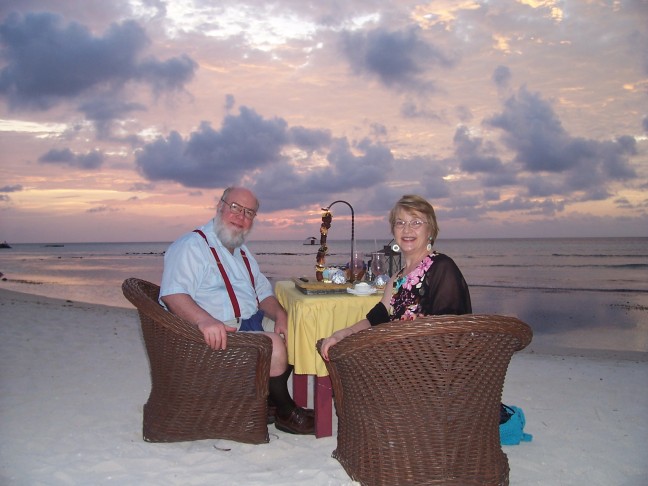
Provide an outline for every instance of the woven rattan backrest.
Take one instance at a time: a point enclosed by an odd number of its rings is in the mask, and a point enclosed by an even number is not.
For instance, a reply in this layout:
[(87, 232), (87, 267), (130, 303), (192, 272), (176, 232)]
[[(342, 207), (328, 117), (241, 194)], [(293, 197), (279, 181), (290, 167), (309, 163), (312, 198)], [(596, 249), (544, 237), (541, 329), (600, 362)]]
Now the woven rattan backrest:
[(508, 480), (508, 464), (499, 442), (499, 408), (506, 371), (513, 353), (525, 347), (531, 340), (531, 328), (514, 317), (467, 315), (427, 317), (412, 321), (384, 324), (348, 337), (329, 350), (330, 361), (327, 365), (331, 377), (338, 417), (338, 445), (333, 457), (338, 458), (352, 478), (364, 484), (506, 484)]
[(266, 418), (269, 372), (272, 347), (270, 339), (258, 333), (229, 333), (226, 350), (213, 350), (207, 346), (201, 332), (195, 327), (166, 310), (158, 303), (159, 287), (152, 283), (131, 277), (122, 284), (124, 294), (138, 310), (151, 371), (151, 392), (144, 410), (144, 436), (147, 441), (164, 442), (213, 438), (222, 438), (253, 443), (268, 442)]

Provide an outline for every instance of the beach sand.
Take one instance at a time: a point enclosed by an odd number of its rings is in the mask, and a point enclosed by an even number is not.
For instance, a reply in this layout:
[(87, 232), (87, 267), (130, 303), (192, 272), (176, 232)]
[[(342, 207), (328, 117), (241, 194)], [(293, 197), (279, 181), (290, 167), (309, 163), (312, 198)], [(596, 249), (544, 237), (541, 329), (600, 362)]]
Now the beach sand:
[[(0, 289), (0, 485), (47, 485), (108, 484), (159, 485), (224, 484), (266, 485), (354, 485), (339, 463), (330, 456), (336, 444), (336, 436), (320, 439), (309, 436), (292, 436), (269, 426), (271, 443), (257, 446), (217, 440), (164, 444), (144, 443), (141, 432), (142, 408), (150, 387), (148, 364), (135, 310), (59, 300)], [(503, 448), (509, 459), (511, 485), (648, 485), (648, 353), (597, 352), (589, 353), (576, 349), (560, 349), (561, 355), (544, 348), (542, 352), (532, 347), (513, 356), (504, 388), (504, 402), (522, 407), (527, 419), (526, 432), (534, 435), (533, 441)]]

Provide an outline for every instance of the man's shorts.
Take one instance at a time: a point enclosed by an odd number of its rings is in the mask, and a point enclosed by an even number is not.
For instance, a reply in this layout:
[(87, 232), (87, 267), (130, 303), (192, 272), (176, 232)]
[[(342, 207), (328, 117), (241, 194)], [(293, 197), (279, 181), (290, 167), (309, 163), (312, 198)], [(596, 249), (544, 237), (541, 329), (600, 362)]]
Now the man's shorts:
[(274, 332), (275, 322), (271, 319), (265, 316), (262, 310), (258, 310), (256, 314), (247, 319), (234, 319), (223, 322), (228, 326), (233, 327), (242, 332)]

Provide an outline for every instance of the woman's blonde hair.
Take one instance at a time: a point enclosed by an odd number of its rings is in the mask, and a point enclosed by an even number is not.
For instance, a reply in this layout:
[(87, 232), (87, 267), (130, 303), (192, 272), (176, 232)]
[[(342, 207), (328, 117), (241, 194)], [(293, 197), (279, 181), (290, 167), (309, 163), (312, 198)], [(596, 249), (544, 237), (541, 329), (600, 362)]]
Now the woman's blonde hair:
[(411, 214), (415, 212), (421, 213), (426, 219), (429, 226), (430, 239), (430, 243), (434, 244), (439, 231), (435, 213), (433, 206), (428, 201), (422, 197), (417, 195), (403, 195), (396, 203), (390, 212), (389, 218), (392, 234), (394, 234), (394, 230), (396, 218), (396, 213), (401, 210)]

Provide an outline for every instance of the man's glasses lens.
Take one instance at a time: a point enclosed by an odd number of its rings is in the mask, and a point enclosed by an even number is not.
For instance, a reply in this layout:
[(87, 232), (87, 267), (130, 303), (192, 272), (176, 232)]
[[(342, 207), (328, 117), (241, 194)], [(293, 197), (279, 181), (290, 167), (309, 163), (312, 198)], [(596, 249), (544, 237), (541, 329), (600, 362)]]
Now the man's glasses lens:
[(230, 207), (230, 211), (234, 214), (240, 214), (243, 212), (244, 216), (249, 219), (254, 219), (256, 213), (253, 209), (246, 208), (236, 203), (228, 203), (227, 201), (221, 200)]

